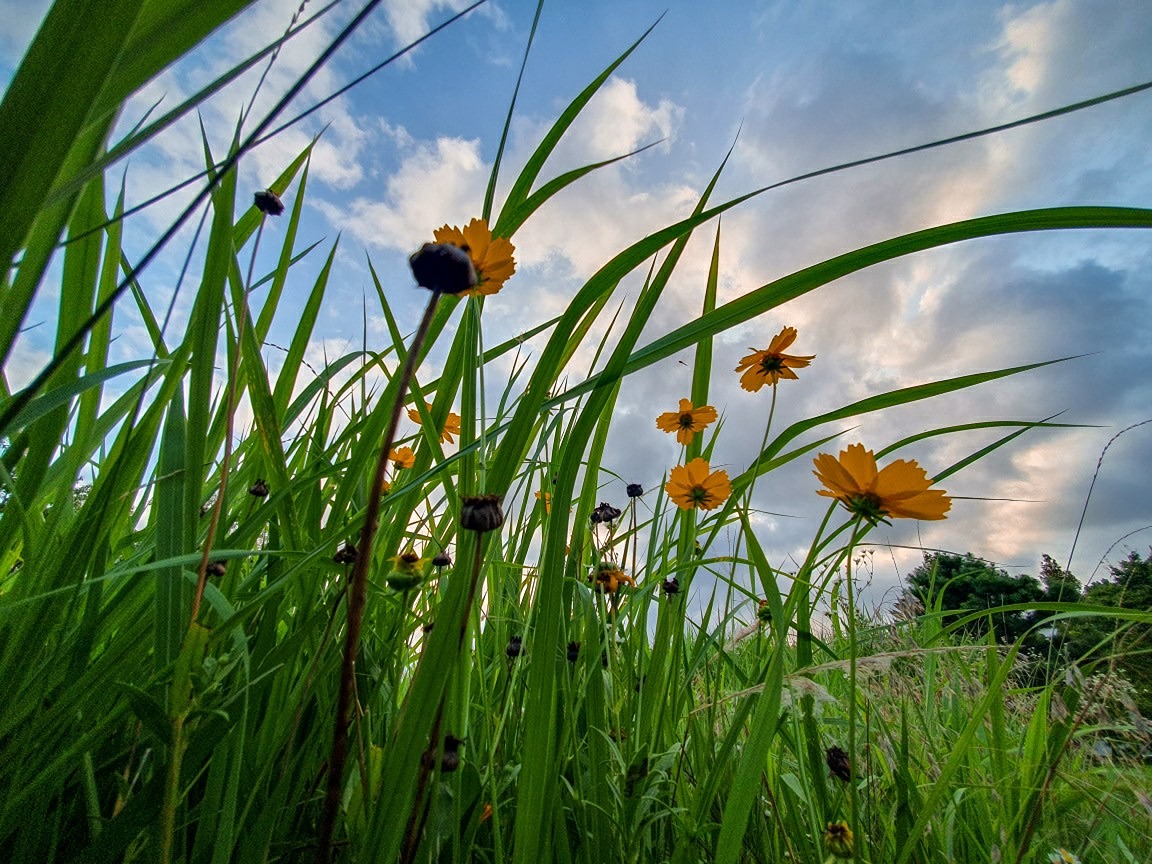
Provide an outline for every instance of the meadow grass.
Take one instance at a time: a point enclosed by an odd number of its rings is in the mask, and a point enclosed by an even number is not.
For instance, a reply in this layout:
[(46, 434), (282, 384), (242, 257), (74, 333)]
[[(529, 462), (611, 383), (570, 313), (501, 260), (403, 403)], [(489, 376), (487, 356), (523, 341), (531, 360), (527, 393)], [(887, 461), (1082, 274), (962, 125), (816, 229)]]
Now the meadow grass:
[[(765, 190), (714, 203), (718, 169), (691, 215), (629, 245), (586, 281), (561, 314), (495, 346), (483, 339), (484, 296), (436, 297), (416, 351), (383, 286), (411, 276), (371, 271), (390, 338), (311, 368), (306, 362), (336, 253), (298, 237), (310, 170), (305, 149), (269, 187), (291, 205), (276, 221), (237, 188), (237, 164), (283, 117), (241, 123), (227, 155), (205, 151), (205, 171), (185, 215), (135, 260), (122, 245), (126, 202), (110, 180), (119, 161), (275, 49), (275, 43), (163, 117), (110, 142), (120, 105), (244, 5), (114, 0), (95, 17), (80, 0), (57, 1), (0, 104), (10, 169), (0, 181), (1, 347), (7, 361), (30, 308), (59, 292), (55, 356), (28, 387), (0, 392), (3, 510), (0, 514), (0, 857), (17, 862), (546, 861), (1046, 862), (1057, 852), (1085, 861), (1152, 861), (1147, 728), (1102, 674), (1088, 678), (1072, 663), (1048, 685), (1028, 686), (1019, 647), (967, 642), (937, 608), (905, 622), (870, 620), (855, 611), (853, 560), (872, 523), (831, 503), (805, 560), (786, 572), (771, 564), (751, 521), (749, 498), (760, 477), (815, 456), (848, 418), (973, 387), (1045, 364), (988, 371), (875, 395), (775, 430), (769, 421), (758, 457), (703, 509), (678, 506), (663, 484), (634, 497), (601, 467), (623, 377), (692, 349), (692, 405), (707, 405), (716, 335), (859, 269), (945, 244), (1010, 232), (1152, 226), (1152, 211), (1079, 206), (1007, 213), (921, 230), (823, 261), (718, 306), (719, 216)], [(548, 156), (633, 44), (564, 109), (496, 207), (497, 163), (478, 216), (509, 241), (542, 204), (601, 164), (542, 180)], [(696, 319), (643, 345), (641, 338), (695, 230), (707, 227), (715, 249)], [(173, 334), (149, 294), (147, 264), (198, 218), (202, 228), (185, 251), (200, 275), (185, 333)], [(935, 474), (937, 482), (1042, 423), (1012, 419), (929, 430), (877, 450), (880, 460), (923, 438), (999, 427), (999, 440)], [(120, 308), (129, 303), (152, 339), (151, 355), (107, 365)], [(297, 324), (274, 375), (262, 353), (288, 287), (302, 302), (287, 312)], [(479, 494), (501, 499), (504, 523), (488, 532), (461, 529)], [(719, 425), (691, 437), (680, 464), (721, 451)], [(371, 467), (395, 446), (412, 448), (412, 465), (387, 464), (387, 491), (373, 487)], [(362, 631), (348, 639), (354, 572), (363, 573)], [(647, 273), (635, 303), (610, 306), (622, 278)], [(309, 251), (326, 256), (316, 278), (302, 285), (297, 264)], [(347, 728), (345, 770), (333, 770), (333, 744)], [(262, 273), (256, 247), (276, 244), (275, 266)], [(434, 348), (446, 358), (436, 378), (420, 370)], [(1046, 604), (1058, 617), (1095, 614), (1082, 606)], [(389, 434), (390, 415), (402, 409), (419, 419)], [(338, 707), (342, 685), (353, 695), (346, 728)], [(532, 336), (547, 338), (534, 358), (517, 351)], [(596, 357), (575, 385), (573, 359)], [(458, 442), (441, 436), (456, 411)], [(502, 291), (529, 290), (514, 274)], [(510, 376), (491, 371), (513, 357)], [(622, 511), (605, 520), (604, 499)], [(240, 405), (253, 421), (236, 427)]]

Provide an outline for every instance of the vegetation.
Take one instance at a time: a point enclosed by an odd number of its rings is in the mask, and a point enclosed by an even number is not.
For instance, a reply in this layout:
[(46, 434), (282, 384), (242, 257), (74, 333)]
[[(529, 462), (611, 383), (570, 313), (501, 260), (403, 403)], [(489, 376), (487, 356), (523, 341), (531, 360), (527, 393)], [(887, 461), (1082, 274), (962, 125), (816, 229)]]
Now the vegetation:
[[(299, 283), (297, 261), (315, 249), (297, 235), (309, 180), (307, 149), (248, 204), (235, 167), (281, 116), (242, 120), (226, 155), (210, 150), (191, 205), (144, 255), (130, 255), (122, 241), (126, 205), (110, 171), (234, 76), (233, 70), (174, 110), (111, 140), (122, 102), (246, 4), (110, 0), (76, 26), (87, 4), (58, 0), (0, 103), (7, 166), (0, 178), (0, 353), (8, 359), (33, 304), (57, 304), (55, 354), (29, 385), (15, 392), (0, 378), (0, 486), (0, 859), (22, 862), (572, 861), (801, 861), (1148, 861), (1152, 856), (1148, 769), (1138, 759), (1149, 730), (1104, 669), (1033, 688), (1020, 679), (1021, 636), (1004, 645), (978, 640), (972, 621), (1010, 621), (1018, 606), (895, 624), (863, 620), (855, 611), (853, 553), (881, 519), (945, 517), (951, 502), (938, 484), (979, 456), (1042, 424), (1013, 418), (966, 427), (1004, 430), (1002, 440), (936, 472), (891, 455), (921, 439), (967, 431), (940, 427), (871, 451), (862, 445), (820, 454), (847, 418), (980, 385), (1036, 367), (997, 369), (874, 395), (777, 430), (768, 420), (759, 457), (735, 477), (713, 467), (726, 444), (709, 402), (715, 336), (860, 268), (944, 244), (1018, 231), (1152, 226), (1152, 211), (1103, 207), (1024, 210), (930, 228), (823, 261), (717, 306), (718, 256), (700, 293), (700, 317), (643, 345), (640, 340), (692, 233), (706, 226), (718, 251), (717, 217), (758, 192), (715, 204), (711, 180), (692, 215), (628, 246), (590, 278), (559, 316), (496, 346), (483, 340), (485, 296), (524, 289), (513, 263), (518, 230), (549, 197), (599, 166), (546, 179), (545, 163), (571, 123), (634, 45), (569, 103), (498, 204), (494, 199), (499, 162), (473, 224), (440, 229), (408, 275), (430, 289), (424, 322), (398, 321), (378, 280), (375, 286), (391, 344), (353, 351), (313, 370), (302, 359), (324, 301), (335, 244), (311, 285)], [(600, 471), (621, 378), (691, 347), (695, 356), (686, 419), (664, 424), (684, 447), (664, 486), (648, 490)], [(753, 485), (772, 470), (810, 470), (814, 457), (830, 506), (805, 558), (786, 571), (771, 565), (748, 517)], [(202, 215), (206, 240), (177, 250), (198, 263), (186, 332), (172, 332), (154, 301), (148, 264)], [(804, 336), (788, 328), (740, 363), (749, 386), (773, 407), (819, 358), (783, 353)], [(1095, 640), (1093, 657), (1129, 659), (1152, 616), (1119, 587), (1114, 638)], [(142, 316), (153, 350), (130, 363), (107, 365), (124, 304)], [(1074, 641), (1102, 609), (1066, 600), (1034, 602)], [(275, 375), (260, 352), (275, 318), (290, 315), (295, 333)], [(532, 335), (546, 334), (545, 349), (501, 380), (495, 365)], [(608, 307), (621, 280), (636, 269), (647, 274), (639, 298), (620, 312)], [(439, 377), (425, 375), (420, 362), (434, 346), (451, 346)], [(598, 361), (581, 381), (570, 360), (585, 345)], [(1122, 735), (1134, 745), (1102, 756), (1096, 743)], [(1130, 560), (1119, 575), (1147, 580), (1147, 562)]]

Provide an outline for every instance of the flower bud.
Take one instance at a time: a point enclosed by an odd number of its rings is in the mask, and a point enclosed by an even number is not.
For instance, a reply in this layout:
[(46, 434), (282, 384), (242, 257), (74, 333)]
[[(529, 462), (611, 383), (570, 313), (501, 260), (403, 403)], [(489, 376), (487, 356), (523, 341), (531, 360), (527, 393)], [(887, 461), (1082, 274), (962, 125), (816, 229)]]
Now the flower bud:
[(392, 558), (393, 569), (385, 576), (385, 580), (389, 587), (398, 591), (408, 591), (420, 585), (423, 580), (423, 566), (425, 562), (415, 552), (407, 552)]

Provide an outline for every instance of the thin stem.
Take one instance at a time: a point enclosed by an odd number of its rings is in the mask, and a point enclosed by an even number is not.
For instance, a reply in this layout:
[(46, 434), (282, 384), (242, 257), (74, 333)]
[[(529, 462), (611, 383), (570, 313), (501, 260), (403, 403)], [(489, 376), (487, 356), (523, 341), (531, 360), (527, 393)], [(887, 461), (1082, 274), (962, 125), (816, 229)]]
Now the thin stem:
[(199, 565), (197, 585), (189, 621), (190, 627), (197, 619), (207, 581), (207, 571), (212, 548), (218, 528), (227, 490), (227, 484), (232, 453), (239, 369), (241, 364), (243, 332), (247, 322), (247, 291), (252, 282), (255, 261), (266, 220), (262, 218), (259, 224), (250, 259), (247, 278), (242, 289), (243, 301), (237, 317), (236, 351), (229, 377), (226, 417), (225, 447), (220, 470), (220, 483)]
[(857, 641), (853, 578), (853, 552), (859, 537), (860, 519), (853, 526), (847, 550), (847, 555), (845, 567), (846, 578), (849, 650), (848, 738), (849, 766), (849, 798), (851, 813), (851, 823), (854, 831), (865, 843), (867, 831), (863, 831), (860, 823), (856, 776), (858, 758), (856, 728), (857, 706)]
[(317, 864), (328, 864), (331, 860), (333, 834), (341, 797), (353, 695), (355, 668), (366, 600), (368, 575), (373, 542), (376, 532), (389, 455), (393, 445), (408, 388), (441, 294), (434, 289), (408, 353), (373, 477), (348, 593), (346, 634), (333, 734), (332, 750), (329, 758), (325, 800), (320, 824), (316, 858)]

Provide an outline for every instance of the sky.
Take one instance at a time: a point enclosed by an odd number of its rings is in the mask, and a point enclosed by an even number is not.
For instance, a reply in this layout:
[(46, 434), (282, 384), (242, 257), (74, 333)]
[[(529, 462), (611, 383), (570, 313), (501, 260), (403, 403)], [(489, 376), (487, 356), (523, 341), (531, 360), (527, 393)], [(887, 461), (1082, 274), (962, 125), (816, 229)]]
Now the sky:
[[(588, 176), (547, 203), (515, 236), (517, 273), (485, 307), (485, 341), (491, 345), (558, 313), (597, 268), (643, 235), (685, 217), (730, 149), (713, 202), (809, 171), (1003, 123), (1152, 79), (1152, 5), (1143, 0), (912, 3), (865, 0), (825, 3), (583, 0), (545, 3), (513, 121), (496, 202), (565, 105), (656, 21), (653, 31), (604, 85), (544, 168), (542, 179), (655, 142), (647, 151)], [(1015, 572), (1038, 573), (1041, 553), (1067, 563), (1101, 449), (1117, 432), (1152, 416), (1152, 274), (1152, 232), (1054, 232), (970, 241), (866, 269), (716, 337), (710, 399), (724, 421), (712, 464), (736, 475), (752, 462), (767, 420), (768, 394), (741, 391), (734, 368), (748, 348), (764, 348), (783, 325), (797, 327), (796, 353), (817, 355), (798, 380), (781, 383), (773, 429), (888, 390), (960, 375), (1078, 355), (1072, 360), (944, 397), (844, 422), (834, 449), (859, 441), (876, 450), (919, 430), (980, 421), (1060, 419), (1086, 428), (1033, 431), (946, 480), (954, 508), (943, 522), (896, 521), (871, 533), (870, 602), (879, 603), (929, 548), (973, 552)], [(424, 299), (412, 288), (405, 257), (444, 223), (459, 225), (478, 215), (536, 6), (526, 0), (492, 0), (255, 153), (241, 165), (241, 188), (261, 188), (318, 132), (299, 245), (323, 241), (297, 273), (302, 295), (338, 236), (336, 267), (308, 359), (318, 364), (360, 345), (366, 296), (369, 334), (386, 338), (365, 262), (370, 255), (403, 326), (414, 327)], [(805, 181), (757, 197), (723, 215), (718, 301), (726, 302), (796, 270), (892, 236), (968, 218), (1036, 207), (1152, 204), (1152, 91), (992, 136)], [(1070, 564), (1081, 580), (1107, 575), (1098, 562), (1152, 545), (1151, 424), (1117, 438), (1101, 466)], [(653, 489), (680, 456), (680, 447), (653, 422), (689, 392), (692, 354), (686, 351), (627, 378), (620, 393), (604, 467)], [(128, 129), (157, 99), (170, 106), (284, 30), (299, 4), (294, 0), (261, 0), (135, 97), (120, 125)], [(387, 0), (292, 105), (306, 108), (466, 5), (460, 0)], [(806, 459), (769, 475), (755, 490), (756, 530), (772, 561), (785, 566), (803, 556), (826, 507)], [(198, 128), (191, 119), (121, 166), (130, 204), (201, 168)], [(691, 320), (701, 305), (715, 227), (697, 231), (640, 345)], [(267, 110), (360, 6), (345, 1), (285, 48), (256, 99), (256, 115)], [(0, 0), (0, 81), (8, 79), (46, 6), (38, 0)], [(53, 291), (46, 285), (44, 307), (4, 371), (13, 387), (30, 379), (48, 357)], [(925, 441), (900, 453), (936, 473), (999, 437), (980, 431)], [(202, 107), (218, 153), (256, 82), (249, 75)], [(126, 242), (140, 244), (170, 223), (185, 201), (175, 196), (131, 219)], [(124, 360), (146, 350), (146, 335), (127, 309), (121, 311), (117, 347)], [(151, 296), (166, 302), (174, 289), (177, 256), (160, 260), (144, 279)], [(609, 308), (636, 298), (638, 276), (623, 281)], [(173, 304), (176, 328), (190, 308), (192, 290), (181, 290)], [(271, 338), (289, 339), (293, 321), (287, 305)], [(592, 355), (578, 355), (569, 382), (583, 376)], [(625, 495), (617, 481), (602, 496), (619, 506)]]

